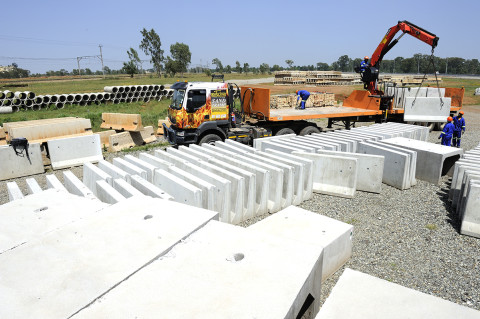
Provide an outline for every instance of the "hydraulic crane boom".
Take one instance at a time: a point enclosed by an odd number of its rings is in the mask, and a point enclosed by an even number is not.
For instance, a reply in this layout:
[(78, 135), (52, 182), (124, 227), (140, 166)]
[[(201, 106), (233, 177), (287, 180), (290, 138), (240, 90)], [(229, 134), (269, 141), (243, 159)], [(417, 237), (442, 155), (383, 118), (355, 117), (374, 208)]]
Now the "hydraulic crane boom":
[[(370, 62), (370, 67), (362, 72), (362, 81), (365, 82), (367, 90), (372, 94), (381, 94), (376, 87), (376, 83), (378, 79), (379, 67), (384, 56), (392, 47), (396, 45), (401, 37), (406, 33), (428, 44), (434, 49), (437, 45), (439, 39), (436, 35), (417, 26), (416, 25), (405, 20), (406, 21), (400, 21), (394, 26), (390, 28), (372, 55)], [(403, 35), (392, 41), (394, 37), (399, 31), (403, 31)]]

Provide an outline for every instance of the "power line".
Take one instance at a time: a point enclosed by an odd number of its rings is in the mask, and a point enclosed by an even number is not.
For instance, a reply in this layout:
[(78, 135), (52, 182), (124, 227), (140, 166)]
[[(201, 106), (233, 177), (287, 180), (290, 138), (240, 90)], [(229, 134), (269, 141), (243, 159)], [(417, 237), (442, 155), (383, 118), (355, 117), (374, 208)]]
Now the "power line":
[(14, 57), (0, 56), (0, 59), (10, 59), (27, 60), (49, 60), (53, 61), (62, 60), (74, 60), (77, 58), (39, 58), (21, 57)]

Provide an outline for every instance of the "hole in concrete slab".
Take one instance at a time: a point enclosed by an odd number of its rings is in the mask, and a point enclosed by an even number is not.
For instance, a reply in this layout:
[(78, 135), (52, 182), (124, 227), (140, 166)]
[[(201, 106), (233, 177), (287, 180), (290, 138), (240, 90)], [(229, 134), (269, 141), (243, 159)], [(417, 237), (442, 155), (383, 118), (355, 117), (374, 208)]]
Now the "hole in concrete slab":
[(47, 210), (49, 208), (46, 206), (39, 208), (33, 211), (35, 212), (35, 213)]
[(144, 220), (150, 219), (154, 217), (151, 215), (146, 215), (145, 217), (144, 215)]
[(243, 258), (244, 260), (244, 254), (242, 253), (236, 253), (231, 256), (227, 257), (226, 260), (232, 262), (237, 262), (242, 260)]

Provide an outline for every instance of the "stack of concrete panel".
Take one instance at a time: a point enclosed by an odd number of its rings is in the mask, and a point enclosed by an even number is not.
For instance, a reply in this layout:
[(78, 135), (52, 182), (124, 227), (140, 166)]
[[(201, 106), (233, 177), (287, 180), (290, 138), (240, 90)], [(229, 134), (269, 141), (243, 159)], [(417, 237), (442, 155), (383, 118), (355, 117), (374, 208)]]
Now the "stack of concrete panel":
[(97, 133), (92, 135), (72, 137), (50, 140), (47, 143), (52, 167), (54, 170), (69, 167), (81, 165), (85, 162), (97, 162), (103, 159), (100, 137)]
[(355, 319), (366, 318), (373, 319), (396, 318), (433, 319), (445, 319), (456, 318), (469, 319), (480, 318), (480, 312), (470, 308), (463, 306), (423, 293), (347, 268), (341, 276), (317, 315), (315, 319)]
[(42, 173), (45, 171), (44, 169), (40, 145), (41, 144), (35, 143), (28, 146), (28, 155), (26, 150), (17, 149), (17, 153), (12, 146), (4, 145), (0, 145), (0, 161), (1, 165), (0, 172), (0, 180), (5, 180), (19, 177), (32, 175)]
[(106, 129), (112, 129), (118, 131), (134, 131), (139, 132), (143, 130), (142, 120), (140, 114), (135, 114), (113, 113), (102, 113), (102, 121), (101, 128)]
[(460, 233), (462, 234), (480, 238), (480, 211), (478, 208), (480, 205), (480, 145), (475, 148), (467, 152), (455, 163), (449, 196), (453, 208), (455, 208), (461, 222)]

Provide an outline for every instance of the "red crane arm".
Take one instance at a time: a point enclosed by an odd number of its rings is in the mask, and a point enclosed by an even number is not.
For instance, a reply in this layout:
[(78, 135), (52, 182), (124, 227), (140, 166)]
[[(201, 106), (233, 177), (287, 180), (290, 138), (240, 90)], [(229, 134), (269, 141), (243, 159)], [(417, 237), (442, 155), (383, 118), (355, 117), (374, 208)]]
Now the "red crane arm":
[[(406, 32), (411, 35), (428, 44), (434, 48), (436, 47), (439, 39), (436, 35), (421, 28), (405, 20), (406, 21), (399, 21), (397, 25), (394, 26), (389, 29), (377, 48), (373, 54), (370, 61), (370, 66), (376, 67), (382, 60), (384, 56), (398, 41)], [(403, 34), (392, 42), (392, 40), (396, 33), (401, 30)]]

